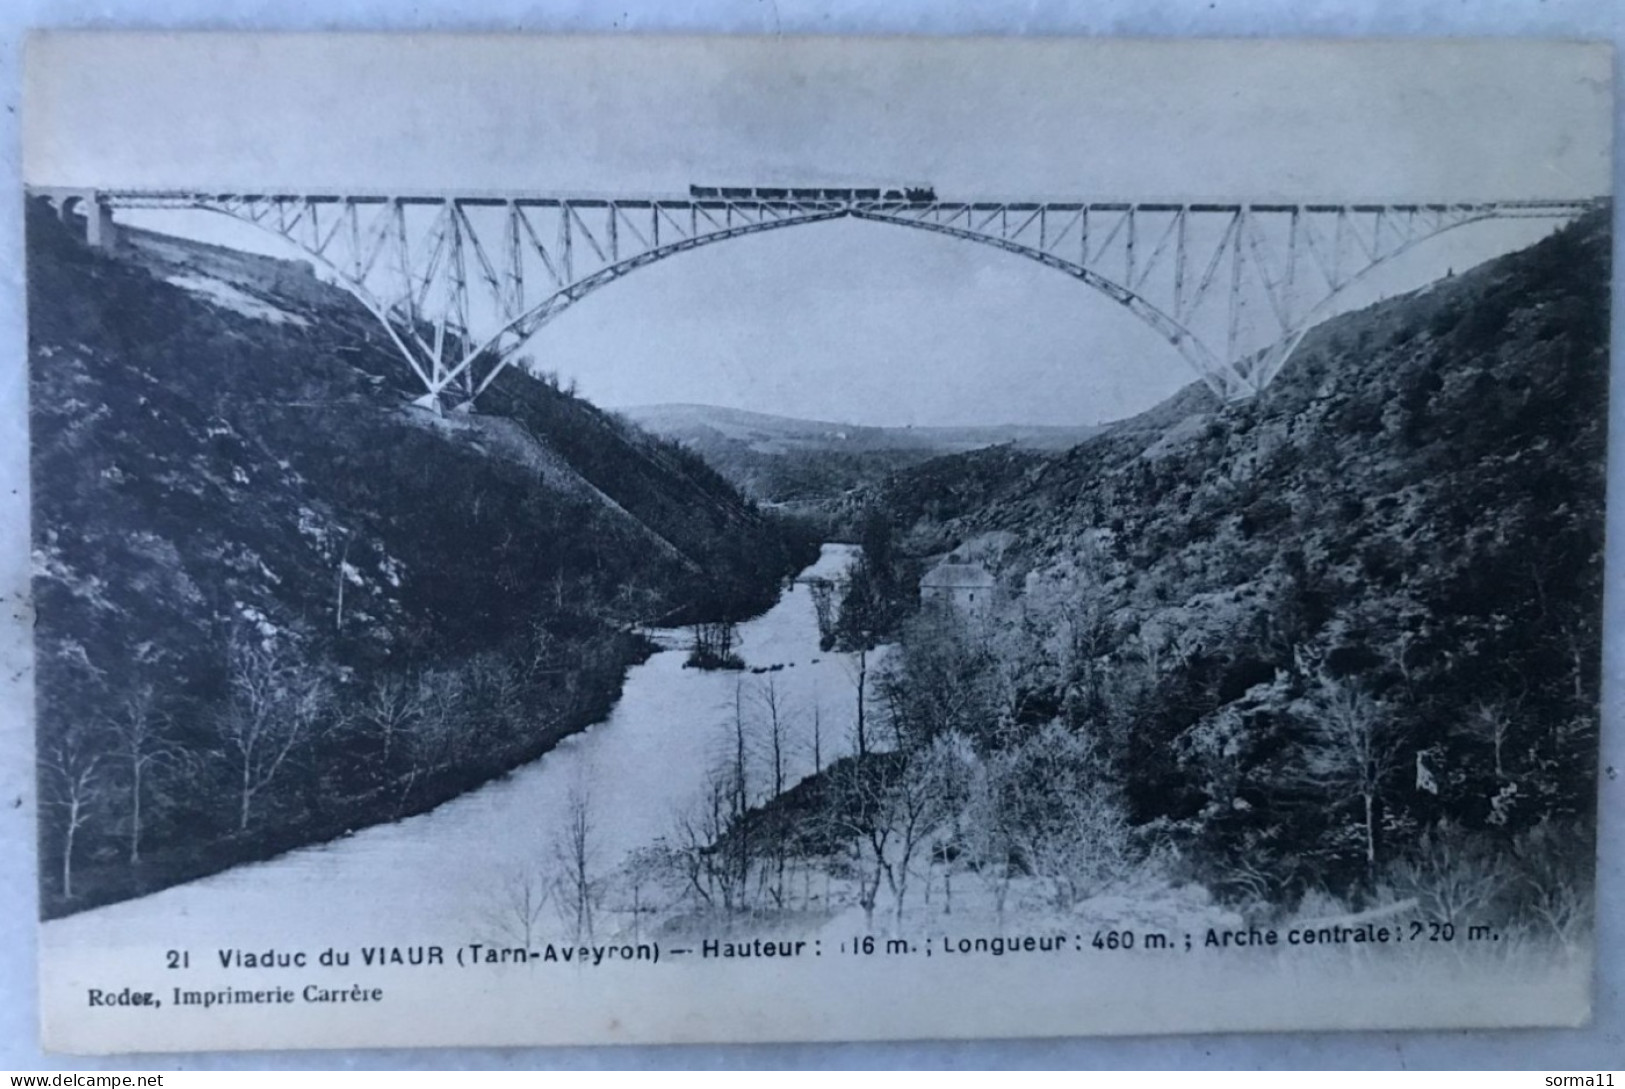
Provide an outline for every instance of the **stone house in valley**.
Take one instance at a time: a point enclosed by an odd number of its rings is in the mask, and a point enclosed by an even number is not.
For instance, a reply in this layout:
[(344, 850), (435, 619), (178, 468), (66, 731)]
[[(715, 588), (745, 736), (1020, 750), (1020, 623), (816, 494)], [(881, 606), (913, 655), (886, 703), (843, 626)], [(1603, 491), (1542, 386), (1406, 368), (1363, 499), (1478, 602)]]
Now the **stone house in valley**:
[(952, 554), (921, 577), (920, 594), (923, 604), (943, 603), (964, 612), (980, 612), (985, 610), (991, 602), (995, 586), (994, 576), (981, 563), (967, 562)]

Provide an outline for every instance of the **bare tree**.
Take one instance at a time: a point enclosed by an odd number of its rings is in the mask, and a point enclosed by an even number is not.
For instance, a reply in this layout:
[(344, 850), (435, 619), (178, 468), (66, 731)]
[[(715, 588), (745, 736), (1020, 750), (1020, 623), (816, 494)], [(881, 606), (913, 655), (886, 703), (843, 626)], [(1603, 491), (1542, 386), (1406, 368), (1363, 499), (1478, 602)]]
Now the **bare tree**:
[(562, 564), (553, 574), (552, 582), (555, 612), (563, 612), (565, 605), (565, 589), (569, 582), (568, 575)]
[(420, 684), (395, 675), (388, 675), (377, 680), (371, 685), (356, 714), (378, 741), (382, 766), (387, 769), (396, 753), (397, 740), (403, 735), (409, 732), (425, 711), (425, 697)]
[(894, 826), (890, 841), (893, 857), (883, 869), (893, 896), (896, 923), (901, 927), (911, 876), (922, 853), (930, 863), (938, 835), (962, 804), (969, 764), (970, 742), (961, 734), (943, 734), (924, 747), (904, 752), (899, 772), (888, 785), (886, 798), (879, 811), (882, 819), (890, 819)]
[(1018, 744), (996, 767), (996, 803), (1002, 810), (1011, 846), (1027, 871), (1049, 883), (1052, 902), (1062, 910), (1089, 893), (1093, 887), (1120, 874), (1126, 861), (1127, 823), (1092, 739), (1052, 722)]
[(498, 653), (490, 652), (474, 656), (466, 665), (465, 672), (469, 693), (484, 713), (472, 721), (478, 736), (484, 736), (490, 743), (499, 745), (506, 741), (514, 724), (520, 721), (523, 713), (524, 697), (520, 671), (510, 659)]
[(1400, 741), (1382, 706), (1358, 686), (1337, 680), (1321, 671), (1307, 700), (1307, 723), (1310, 732), (1303, 749), (1301, 779), (1330, 802), (1352, 795), (1361, 801), (1363, 848), (1368, 881), (1376, 879), (1379, 808), (1389, 783), (1402, 766)]
[(848, 656), (847, 671), (854, 686), (856, 697), (856, 710), (854, 724), (854, 737), (857, 754), (861, 757), (868, 754), (869, 750), (866, 714), (868, 679), (868, 650), (860, 645), (859, 650)]
[(144, 803), (154, 774), (186, 764), (186, 750), (163, 735), (162, 729), (167, 718), (157, 709), (153, 686), (140, 683), (108, 723), (113, 744), (112, 755), (128, 768), (128, 804), (130, 816), (128, 860), (132, 866), (139, 862), (144, 822)]
[(419, 709), (417, 714), (402, 724), (404, 731), (400, 739), (411, 768), (408, 785), (420, 775), (438, 770), (455, 759), (464, 743), (463, 719), (467, 685), (460, 671), (447, 669), (426, 672), (419, 677), (412, 700)]
[(1481, 700), (1468, 712), (1463, 722), (1463, 729), (1472, 738), (1491, 747), (1494, 773), (1498, 782), (1505, 782), (1504, 749), (1511, 735), (1513, 718), (1504, 705)]
[(340, 531), (345, 533), (344, 543), (336, 570), (335, 623), (335, 630), (342, 631), (344, 612), (345, 584), (351, 571), (347, 558), (354, 536), (347, 531)]
[(962, 849), (966, 814), (970, 804), (975, 780), (981, 768), (981, 761), (973, 745), (964, 735), (954, 734), (938, 738), (928, 753), (927, 784), (939, 808), (937, 823), (939, 830), (928, 857), (931, 864), (942, 863), (944, 890), (944, 914), (951, 914), (953, 902), (953, 877), (955, 862)]
[(894, 848), (892, 839), (897, 826), (890, 808), (893, 800), (888, 779), (894, 772), (885, 756), (867, 759), (859, 756), (832, 764), (832, 786), (826, 818), (828, 828), (848, 845), (854, 856), (859, 884), (859, 903), (864, 912), (866, 929), (872, 929), (880, 889), (893, 865)]
[(1012, 813), (1005, 803), (1007, 756), (996, 754), (975, 768), (968, 784), (965, 808), (964, 839), (974, 873), (993, 898), (998, 920), (1002, 923), (1008, 896), (1014, 874), (1015, 838)]
[(1510, 859), (1516, 863), (1509, 889), (1516, 914), (1534, 925), (1548, 936), (1568, 945), (1577, 942), (1594, 927), (1595, 898), (1592, 879), (1596, 844), (1590, 829), (1577, 823), (1565, 825), (1544, 819), (1515, 838)]
[(1447, 821), (1425, 831), (1411, 854), (1385, 870), (1388, 879), (1402, 897), (1415, 897), (1423, 912), (1438, 922), (1456, 922), (1478, 918), (1499, 895), (1505, 883), (1504, 866), (1486, 841)]
[(559, 894), (556, 901), (561, 918), (570, 927), (576, 941), (591, 941), (593, 936), (593, 913), (599, 887), (596, 872), (598, 862), (589, 795), (583, 786), (578, 785), (571, 790), (567, 801), (564, 827), (554, 842), (553, 851), (558, 871)]
[(719, 900), (724, 911), (733, 911), (738, 884), (732, 858), (724, 856), (722, 840), (729, 826), (733, 792), (732, 775), (726, 767), (719, 765), (708, 772), (699, 797), (694, 805), (674, 817), (675, 841), (674, 850), (684, 877), (706, 908), (714, 907)]
[(713, 870), (708, 864), (708, 854), (712, 841), (704, 832), (703, 815), (707, 808), (701, 804), (686, 810), (680, 810), (673, 815), (673, 853), (682, 877), (703, 907), (708, 909), (713, 905), (716, 892)]
[(58, 736), (44, 745), (40, 754), (42, 801), (60, 814), (62, 832), (60, 877), (64, 899), (74, 896), (72, 881), (75, 847), (78, 833), (106, 801), (108, 785), (104, 772), (105, 754), (100, 743), (88, 730), (77, 725), (70, 725)]
[(821, 715), (821, 709), (815, 697), (813, 708), (812, 725), (812, 754), (814, 766), (813, 770), (815, 775), (823, 771), (823, 765)]
[(898, 727), (895, 745), (888, 751), (844, 759), (831, 766), (826, 826), (834, 839), (850, 851), (858, 879), (859, 903), (871, 928), (882, 885), (892, 893), (894, 921), (902, 926), (909, 892), (922, 859), (928, 867), (950, 855), (950, 841), (958, 836), (959, 818), (970, 802), (977, 761), (970, 740), (956, 732), (944, 733), (925, 745), (907, 745), (907, 737)]
[(1114, 634), (1109, 611), (1103, 603), (1103, 594), (1083, 594), (1064, 598), (1060, 606), (1058, 623), (1063, 637), (1063, 666), (1069, 675), (1086, 677), (1091, 674), (1096, 663), (1110, 652), (1114, 644)]
[(546, 879), (536, 869), (520, 869), (509, 875), (497, 892), (487, 913), (487, 922), (492, 932), (490, 937), (505, 944), (529, 947), (538, 933), (542, 916), (551, 897), (551, 890)]
[(686, 867), (665, 839), (661, 838), (651, 844), (632, 851), (620, 872), (623, 881), (631, 895), (631, 905), (633, 940), (637, 941), (641, 933), (643, 915), (653, 909), (647, 904), (646, 891), (653, 887), (657, 888), (669, 880), (675, 868), (686, 875)]
[(526, 649), (522, 669), (526, 682), (533, 683), (545, 676), (554, 675), (560, 672), (557, 661), (559, 642), (541, 618), (534, 618), (529, 626)]
[(750, 753), (743, 703), (743, 684), (736, 683), (732, 727), (729, 771), (731, 792), (727, 839), (730, 845), (730, 855), (736, 862), (734, 877), (741, 899), (747, 893), (753, 864), (753, 844), (748, 819), (752, 796), (749, 777)]
[(1034, 874), (1049, 881), (1053, 905), (1063, 909), (1088, 895), (1102, 883), (1122, 875), (1128, 826), (1120, 808), (1098, 786), (1074, 795), (1058, 795), (1051, 821), (1017, 825), (1017, 847)]
[[(770, 772), (772, 779), (772, 798), (777, 798), (785, 792), (787, 781), (787, 719), (775, 679), (770, 677), (758, 689), (757, 697), (765, 723)], [(776, 908), (784, 908), (786, 871), (789, 827), (785, 821), (764, 822), (770, 837), (769, 850), (774, 872), (774, 883), (770, 891)]]
[(330, 694), (323, 679), (313, 671), (283, 657), (272, 644), (235, 636), (227, 652), (230, 666), (230, 701), (217, 721), (217, 731), (226, 758), (231, 762), (238, 785), (239, 831), (247, 830), (255, 798), (270, 785), (298, 747), (310, 739), (330, 703)]

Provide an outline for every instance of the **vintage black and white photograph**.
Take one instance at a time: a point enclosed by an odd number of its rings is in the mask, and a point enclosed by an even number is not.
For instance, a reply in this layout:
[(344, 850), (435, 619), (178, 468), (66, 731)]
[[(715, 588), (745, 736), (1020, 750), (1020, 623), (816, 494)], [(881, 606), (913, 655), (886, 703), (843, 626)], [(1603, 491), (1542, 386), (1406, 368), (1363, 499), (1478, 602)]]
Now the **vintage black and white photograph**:
[(80, 1051), (233, 1047), (719, 1041), (1582, 1024), (1591, 1006), (1609, 356), (1611, 52), (1569, 43), (1315, 43), (49, 34), (30, 43), (25, 153), (41, 982), (46, 1045)]

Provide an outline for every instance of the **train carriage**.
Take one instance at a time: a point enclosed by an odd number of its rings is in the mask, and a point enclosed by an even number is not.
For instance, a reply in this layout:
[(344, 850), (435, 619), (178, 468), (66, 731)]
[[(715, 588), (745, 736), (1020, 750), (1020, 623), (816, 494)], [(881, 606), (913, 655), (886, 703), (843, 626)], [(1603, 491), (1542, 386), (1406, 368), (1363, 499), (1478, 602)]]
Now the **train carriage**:
[(689, 185), (691, 200), (769, 201), (797, 200), (802, 201), (899, 201), (911, 203), (929, 203), (937, 200), (934, 187), (928, 185), (854, 188), (842, 187), (725, 187)]

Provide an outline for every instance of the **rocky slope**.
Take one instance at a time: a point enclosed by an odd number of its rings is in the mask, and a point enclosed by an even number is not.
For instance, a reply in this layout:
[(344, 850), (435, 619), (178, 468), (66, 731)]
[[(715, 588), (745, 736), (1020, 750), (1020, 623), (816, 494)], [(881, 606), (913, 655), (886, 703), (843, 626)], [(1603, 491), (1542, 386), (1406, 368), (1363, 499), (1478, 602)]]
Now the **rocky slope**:
[[(1319, 327), (1269, 389), (1249, 403), (1222, 407), (1197, 387), (1056, 457), (993, 450), (925, 464), (899, 474), (870, 497), (892, 516), (907, 550), (926, 556), (997, 535), (996, 565), (1005, 602), (994, 638), (1019, 722), (1063, 721), (1109, 747), (1135, 825), (1165, 836), (1213, 887), (1272, 897), (1322, 884), (1339, 892), (1396, 879), (1393, 869), (1503, 851), (1588, 873), (1598, 719), (1608, 356), (1609, 225), (1600, 211), (1523, 251)], [(1366, 759), (1341, 760), (1331, 726), (1340, 722), (1370, 741)]]

